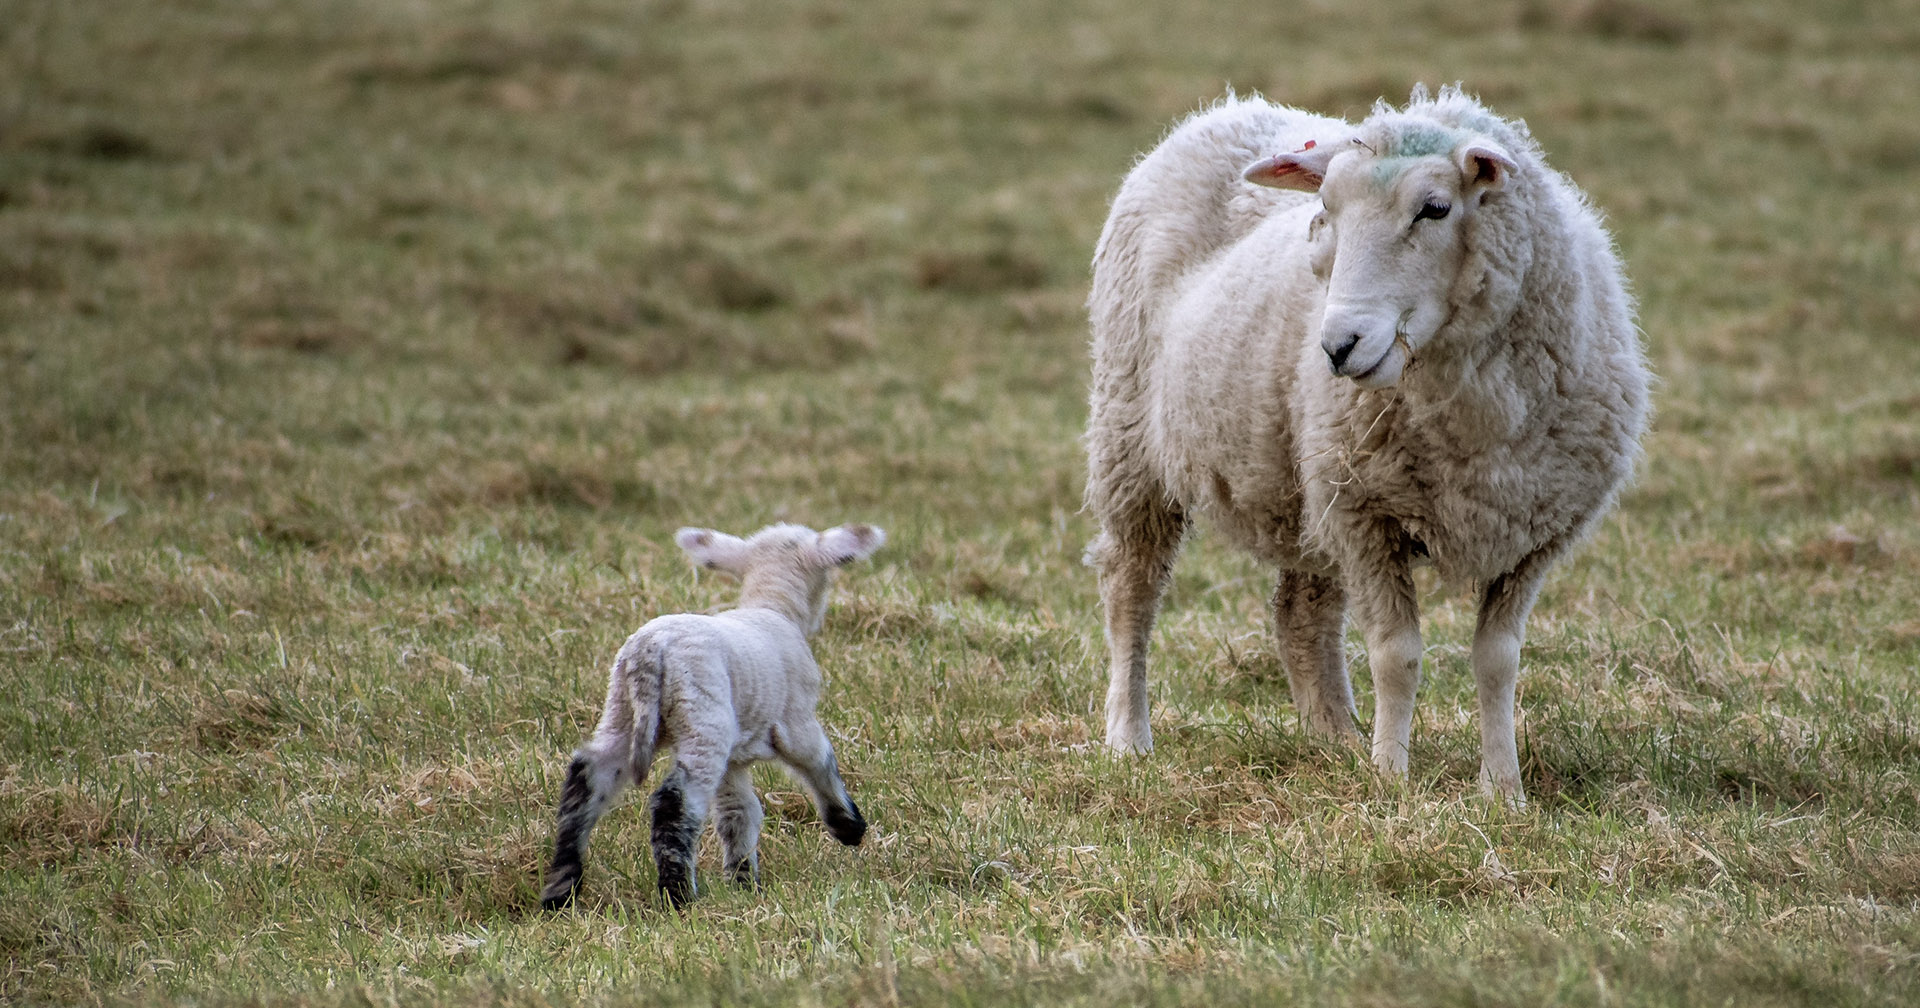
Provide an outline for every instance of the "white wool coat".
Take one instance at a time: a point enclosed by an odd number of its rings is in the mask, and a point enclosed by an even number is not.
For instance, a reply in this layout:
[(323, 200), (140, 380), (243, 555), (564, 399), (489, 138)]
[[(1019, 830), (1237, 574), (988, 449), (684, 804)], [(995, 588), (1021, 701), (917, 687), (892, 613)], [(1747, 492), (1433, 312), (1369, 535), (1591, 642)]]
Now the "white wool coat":
[(617, 654), (610, 690), (648, 688), (636, 678), (649, 675), (657, 677), (658, 705), (637, 703), (638, 709), (659, 711), (658, 748), (716, 746), (732, 740), (729, 751), (708, 753), (734, 765), (775, 759), (786, 747), (777, 735), (784, 725), (811, 726), (824, 680), (796, 615), (773, 608), (739, 608), (713, 614), (674, 614), (657, 617), (633, 633)]
[(1595, 214), (1568, 181), (1545, 165), (1530, 137), (1451, 91), (1418, 112), (1463, 121), (1503, 142), (1519, 163), (1508, 191), (1473, 217), (1466, 266), (1449, 299), (1452, 315), (1392, 389), (1368, 390), (1330, 373), (1317, 331), (1326, 286), (1310, 269), (1307, 231), (1319, 198), (1247, 185), (1237, 171), (1258, 158), (1330, 136), (1366, 135), (1364, 128), (1255, 100), (1229, 100), (1184, 122), (1128, 175), (1096, 252), (1096, 283), (1090, 298), (1094, 357), (1088, 498), (1094, 509), (1150, 488), (1185, 513), (1204, 515), (1238, 545), (1283, 568), (1344, 571), (1350, 590), (1367, 590), (1357, 571), (1387, 537), (1391, 549), (1431, 558), (1447, 581), (1469, 585), (1499, 577), (1531, 554), (1557, 555), (1589, 529), (1630, 475), (1647, 417), (1647, 372), (1618, 260)]

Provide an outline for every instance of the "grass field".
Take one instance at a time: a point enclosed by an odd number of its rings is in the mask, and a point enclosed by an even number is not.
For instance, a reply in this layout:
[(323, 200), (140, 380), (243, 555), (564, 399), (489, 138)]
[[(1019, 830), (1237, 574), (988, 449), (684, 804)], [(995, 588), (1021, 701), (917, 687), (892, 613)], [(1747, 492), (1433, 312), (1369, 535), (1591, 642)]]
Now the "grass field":
[[(0, 997), (12, 1003), (1088, 1005), (1914, 1005), (1920, 994), (1920, 62), (1920, 6), (1887, 2), (1524, 0), (1331, 3), (618, 0), (171, 2), (12, 0), (0, 22)], [(1608, 214), (1642, 302), (1641, 322), (1662, 387), (1640, 479), (1588, 547), (1553, 576), (1532, 621), (1521, 686), (1525, 813), (1479, 801), (1467, 603), (1432, 586), (1412, 779), (1398, 785), (1299, 731), (1264, 619), (1269, 575), (1202, 534), (1188, 547), (1154, 644), (1154, 755), (1120, 762), (1098, 749), (1104, 672), (1093, 578), (1080, 564), (1087, 260), (1120, 176), (1172, 121), (1232, 87), (1339, 114), (1453, 80), (1517, 117)], [(593, 724), (612, 650), (649, 615), (725, 602), (726, 586), (694, 575), (668, 541), (682, 523), (747, 531), (774, 520), (878, 522), (892, 542), (845, 581), (816, 648), (830, 679), (822, 712), (873, 832), (857, 852), (833, 844), (791, 783), (769, 771), (760, 892), (715, 888), (684, 915), (656, 902), (641, 807), (616, 809), (596, 836), (580, 908), (552, 917), (532, 909), (566, 754)]]

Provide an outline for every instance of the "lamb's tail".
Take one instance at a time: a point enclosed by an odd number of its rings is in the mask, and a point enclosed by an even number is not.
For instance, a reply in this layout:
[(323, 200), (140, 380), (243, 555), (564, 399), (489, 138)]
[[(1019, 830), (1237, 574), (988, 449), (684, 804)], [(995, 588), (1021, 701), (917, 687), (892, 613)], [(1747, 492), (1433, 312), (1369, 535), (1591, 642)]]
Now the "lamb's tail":
[(608, 692), (601, 720), (593, 738), (574, 752), (561, 793), (554, 854), (541, 897), (543, 909), (558, 910), (571, 904), (580, 882), (588, 836), (596, 823), (624, 789), (645, 779), (660, 735), (663, 662), (658, 643), (642, 631), (633, 635), (621, 649), (610, 672)]

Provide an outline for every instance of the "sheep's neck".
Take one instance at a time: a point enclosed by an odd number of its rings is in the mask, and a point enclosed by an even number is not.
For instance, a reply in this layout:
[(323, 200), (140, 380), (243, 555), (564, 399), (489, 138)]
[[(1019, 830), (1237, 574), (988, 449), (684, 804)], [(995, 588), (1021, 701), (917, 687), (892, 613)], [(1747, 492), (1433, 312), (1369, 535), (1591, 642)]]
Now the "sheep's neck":
[[(1545, 330), (1559, 332), (1568, 340), (1581, 338), (1581, 328), (1541, 318), (1543, 313), (1586, 302), (1590, 297), (1581, 272), (1568, 266), (1569, 250), (1550, 228), (1535, 236), (1527, 262), (1518, 278), (1519, 294), (1510, 310), (1499, 314), (1456, 313), (1444, 347), (1435, 347), (1421, 370), (1412, 372), (1400, 390), (1410, 417), (1460, 443), (1510, 440), (1523, 435), (1531, 410), (1550, 397), (1559, 362), (1552, 349), (1530, 334)], [(1550, 277), (1557, 289), (1544, 289)]]
[(809, 578), (805, 572), (785, 569), (749, 571), (743, 580), (738, 608), (763, 608), (777, 612), (793, 621), (805, 635), (811, 635), (819, 626), (826, 586), (825, 578)]

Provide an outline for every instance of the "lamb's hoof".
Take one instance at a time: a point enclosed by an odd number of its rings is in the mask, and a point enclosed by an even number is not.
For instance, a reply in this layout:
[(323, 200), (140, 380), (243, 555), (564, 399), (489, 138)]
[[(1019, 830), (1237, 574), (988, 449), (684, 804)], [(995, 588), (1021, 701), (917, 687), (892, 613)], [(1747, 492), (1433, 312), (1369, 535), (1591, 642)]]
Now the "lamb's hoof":
[(660, 890), (670, 908), (677, 911), (685, 909), (694, 899), (695, 895), (692, 885), (670, 884), (662, 884)]
[(1106, 738), (1106, 747), (1117, 756), (1143, 756), (1152, 752), (1153, 744), (1150, 730), (1137, 731), (1117, 728), (1110, 726)]
[(693, 900), (697, 892), (692, 865), (686, 861), (675, 857), (660, 857), (656, 854), (657, 887), (672, 909), (678, 910), (683, 908)]
[(541, 907), (544, 912), (555, 912), (566, 909), (573, 904), (579, 884), (579, 876), (575, 875), (571, 878), (557, 879), (546, 886), (541, 895)]
[(846, 809), (832, 808), (827, 811), (826, 825), (831, 835), (842, 844), (849, 846), (859, 846), (868, 827), (856, 804), (849, 799)]

